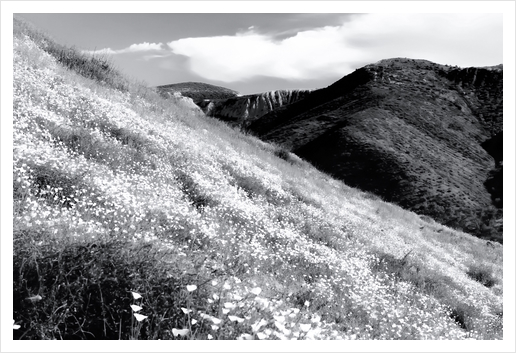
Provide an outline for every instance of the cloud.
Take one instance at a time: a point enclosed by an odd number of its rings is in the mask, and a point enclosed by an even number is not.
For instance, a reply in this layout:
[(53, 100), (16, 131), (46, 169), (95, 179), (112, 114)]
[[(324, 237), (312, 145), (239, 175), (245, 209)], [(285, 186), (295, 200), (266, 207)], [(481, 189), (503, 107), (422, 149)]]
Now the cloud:
[(405, 57), (426, 59), (440, 63), (464, 66), (482, 66), (500, 63), (502, 59), (502, 14), (470, 14), (368, 14), (348, 18), (342, 25), (322, 27), (300, 31), (295, 35), (279, 40), (272, 33), (260, 34), (255, 27), (233, 35), (193, 38), (184, 38), (166, 43), (172, 52), (189, 58), (191, 71), (207, 79), (225, 82), (245, 81), (257, 76), (268, 76), (291, 80), (307, 80), (327, 76), (344, 75), (356, 68), (357, 63), (365, 64), (392, 57)]
[(133, 44), (126, 48), (117, 50), (114, 50), (110, 48), (106, 48), (98, 50), (88, 51), (83, 51), (83, 53), (95, 54), (112, 55), (130, 53), (140, 52), (153, 51), (158, 51), (162, 50), (162, 43), (152, 43), (145, 42), (137, 44)]

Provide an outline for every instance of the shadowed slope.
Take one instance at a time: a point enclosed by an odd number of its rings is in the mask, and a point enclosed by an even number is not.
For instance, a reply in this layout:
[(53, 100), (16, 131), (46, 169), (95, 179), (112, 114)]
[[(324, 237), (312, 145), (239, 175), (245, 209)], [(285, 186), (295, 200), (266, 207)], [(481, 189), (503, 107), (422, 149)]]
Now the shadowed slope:
[(250, 129), (264, 139), (282, 144), (323, 170), (353, 186), (369, 191), (421, 214), (429, 215), (448, 225), (461, 228), (480, 236), (501, 241), (502, 231), (493, 225), (502, 213), (492, 205), (491, 196), (484, 184), (496, 162), (480, 144), (502, 130), (502, 74), (501, 69), (458, 69), (421, 60), (389, 59), (360, 69), (304, 100), (273, 112), (251, 124)]

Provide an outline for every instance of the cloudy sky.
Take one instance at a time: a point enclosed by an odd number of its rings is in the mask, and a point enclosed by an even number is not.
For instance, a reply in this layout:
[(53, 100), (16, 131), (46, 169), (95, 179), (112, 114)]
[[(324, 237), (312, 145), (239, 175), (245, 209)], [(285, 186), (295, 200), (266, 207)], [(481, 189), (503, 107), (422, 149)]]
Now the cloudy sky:
[(407, 13), (398, 14), (380, 13), (351, 14), (347, 13), (307, 13), (299, 14), (277, 13), (176, 14), (172, 13), (140, 14), (41, 14), (19, 14), (48, 33), (60, 43), (74, 46), (81, 50), (108, 55), (116, 67), (128, 75), (152, 86), (191, 81), (205, 82), (233, 89), (245, 95), (275, 89), (308, 89), (325, 87), (357, 68), (382, 59), (394, 57), (407, 57), (463, 67), (496, 65), (502, 63), (502, 14), (474, 13), (453, 14)]

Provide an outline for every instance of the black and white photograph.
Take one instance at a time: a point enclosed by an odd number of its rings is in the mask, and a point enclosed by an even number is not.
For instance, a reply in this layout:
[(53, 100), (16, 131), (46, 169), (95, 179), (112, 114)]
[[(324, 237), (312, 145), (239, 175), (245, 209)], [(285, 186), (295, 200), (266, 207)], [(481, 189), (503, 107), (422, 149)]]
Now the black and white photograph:
[[(514, 351), (514, 93), (514, 1), (409, 2), (296, 1), (2, 2), (2, 351), (239, 351), (398, 351)], [(32, 341), (77, 341), (89, 341), (45, 344)]]

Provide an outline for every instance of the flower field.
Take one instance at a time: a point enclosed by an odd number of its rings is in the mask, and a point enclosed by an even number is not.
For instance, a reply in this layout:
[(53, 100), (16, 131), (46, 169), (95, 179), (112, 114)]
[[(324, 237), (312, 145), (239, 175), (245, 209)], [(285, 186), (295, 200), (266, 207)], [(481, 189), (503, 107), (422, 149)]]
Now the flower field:
[(13, 163), (14, 339), (149, 339), (252, 340), (292, 339), (333, 340), (503, 339), (503, 298), (502, 247), (448, 228), (348, 186), (320, 172), (296, 156), (207, 117), (180, 99), (163, 99), (153, 90), (124, 78), (102, 60), (61, 48), (52, 40), (15, 18), (14, 41)]

